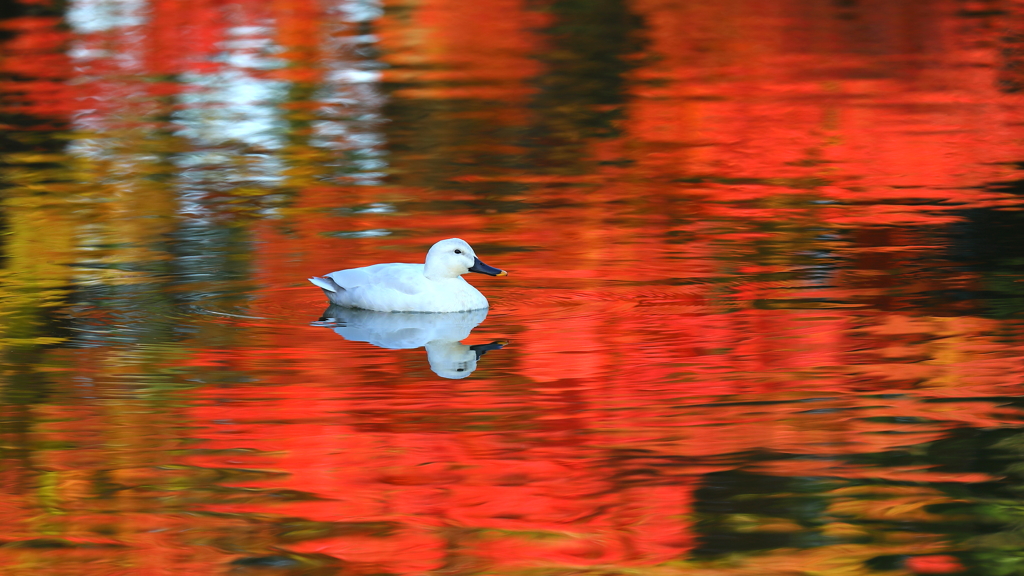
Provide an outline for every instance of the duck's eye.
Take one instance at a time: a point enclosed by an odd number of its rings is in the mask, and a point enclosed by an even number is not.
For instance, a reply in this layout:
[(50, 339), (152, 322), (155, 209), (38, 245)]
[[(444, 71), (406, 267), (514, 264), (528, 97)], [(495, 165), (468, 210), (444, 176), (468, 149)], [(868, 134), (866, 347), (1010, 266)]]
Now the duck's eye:
[(462, 251), (459, 249), (455, 249), (454, 252), (456, 254), (462, 254)]

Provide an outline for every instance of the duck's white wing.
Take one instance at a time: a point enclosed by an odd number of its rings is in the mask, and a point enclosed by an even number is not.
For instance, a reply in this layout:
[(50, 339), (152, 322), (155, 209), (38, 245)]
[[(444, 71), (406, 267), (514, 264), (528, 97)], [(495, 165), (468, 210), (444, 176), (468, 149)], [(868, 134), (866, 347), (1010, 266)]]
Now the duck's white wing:
[(336, 284), (340, 289), (329, 295), (331, 302), (341, 305), (380, 311), (423, 310), (424, 302), (430, 302), (435, 295), (434, 289), (423, 275), (423, 264), (379, 264), (367, 267), (338, 271), (330, 274), (323, 280)]
[(365, 268), (359, 268), (336, 271), (325, 275), (328, 278), (332, 279), (336, 284), (345, 289), (350, 289), (369, 284), (372, 280), (372, 276), (369, 270), (370, 266)]
[(358, 268), (332, 272), (320, 277), (314, 276), (309, 278), (309, 281), (328, 292), (332, 302), (337, 297), (342, 297), (344, 292), (363, 286), (368, 285), (372, 280), (372, 275), (368, 272), (368, 268)]
[(362, 287), (372, 287), (376, 289), (391, 289), (407, 294), (414, 294), (417, 290), (417, 282), (422, 283), (422, 264), (379, 264), (366, 267), (337, 271), (327, 275), (339, 285), (347, 290)]

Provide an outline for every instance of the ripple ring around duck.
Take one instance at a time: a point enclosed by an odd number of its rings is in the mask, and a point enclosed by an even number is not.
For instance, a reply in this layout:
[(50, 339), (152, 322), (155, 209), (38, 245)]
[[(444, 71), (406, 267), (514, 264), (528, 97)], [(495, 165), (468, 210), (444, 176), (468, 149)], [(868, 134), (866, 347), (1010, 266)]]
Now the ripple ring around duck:
[(424, 264), (390, 263), (338, 271), (322, 276), (309, 278), (310, 282), (323, 289), (331, 303), (339, 306), (387, 312), (458, 312), (488, 308), (488, 301), (478, 290), (463, 279), (462, 274), (476, 272), (494, 276), (506, 276), (507, 272), (483, 263), (466, 241), (456, 238), (436, 242), (428, 252)]

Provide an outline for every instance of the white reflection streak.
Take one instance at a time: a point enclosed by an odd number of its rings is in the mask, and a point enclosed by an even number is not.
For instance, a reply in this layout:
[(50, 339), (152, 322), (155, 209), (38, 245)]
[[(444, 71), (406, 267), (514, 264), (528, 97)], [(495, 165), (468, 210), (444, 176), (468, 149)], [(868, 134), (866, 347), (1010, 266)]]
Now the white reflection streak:
[[(280, 156), (288, 141), (285, 107), (291, 83), (267, 77), (266, 71), (288, 64), (277, 55), (284, 49), (272, 40), (278, 36), (272, 13), (244, 4), (232, 4), (220, 12), (226, 20), (222, 40), (212, 53), (193, 50), (182, 38), (183, 67), (173, 79), (182, 85), (170, 122), (171, 131), (192, 143), (192, 150), (170, 156), (179, 173), (181, 211), (194, 218), (212, 216), (207, 198), (210, 190), (247, 184), (271, 188), (283, 182), (286, 161)], [(124, 130), (146, 130), (150, 119), (167, 112), (166, 103), (155, 103), (148, 91), (146, 59), (147, 36), (155, 33), (150, 24), (150, 4), (145, 0), (69, 0), (68, 22), (77, 34), (70, 52), (76, 63), (78, 76), (74, 81), (85, 87), (75, 123), (81, 133), (93, 136), (73, 142), (71, 154), (112, 161), (115, 172), (129, 177), (138, 165), (160, 160), (140, 153), (137, 146), (123, 138)], [(385, 165), (381, 109), (384, 99), (379, 88), (380, 64), (372, 54), (377, 37), (369, 32), (371, 22), (383, 13), (380, 0), (335, 0), (322, 24), (322, 74), (319, 88), (311, 98), (320, 105), (308, 145), (332, 151), (334, 173), (323, 176), (359, 184), (379, 184)], [(188, 65), (197, 60), (216, 63), (216, 67)]]
[(357, 184), (366, 185), (380, 184), (386, 165), (384, 154), (385, 139), (380, 128), (385, 120), (380, 111), (385, 101), (379, 87), (381, 64), (371, 56), (378, 40), (375, 35), (364, 33), (369, 24), (382, 15), (383, 9), (380, 0), (342, 0), (330, 10), (340, 25), (329, 37), (328, 53), (340, 55), (325, 64), (328, 70), (325, 76), (324, 85), (317, 97), (322, 106), (320, 113), (322, 119), (314, 124), (314, 145), (335, 150), (338, 156), (338, 178)]
[(146, 0), (73, 0), (69, 3), (66, 15), (67, 21), (74, 31), (80, 34), (87, 34), (140, 25), (145, 22), (144, 9), (147, 4)]
[(258, 77), (258, 72), (280, 67), (285, 63), (271, 55), (279, 51), (269, 38), (273, 30), (268, 27), (245, 26), (227, 29), (229, 39), (219, 44), (222, 52), (213, 59), (223, 65), (214, 73), (184, 72), (179, 80), (192, 89), (186, 89), (179, 98), (183, 108), (174, 118), (180, 134), (205, 147), (216, 146), (229, 142), (241, 143), (260, 149), (271, 150), (280, 148), (285, 144), (281, 129), (284, 122), (280, 105), (286, 98), (288, 86), (287, 82)]
[[(281, 105), (287, 98), (288, 82), (261, 77), (261, 72), (282, 67), (287, 63), (274, 56), (281, 50), (271, 39), (275, 31), (271, 22), (264, 25), (249, 24), (229, 27), (224, 30), (225, 39), (217, 45), (219, 51), (209, 59), (219, 64), (213, 72), (185, 71), (177, 78), (184, 88), (178, 97), (178, 111), (171, 117), (175, 134), (192, 142), (193, 150), (175, 156), (173, 160), (179, 169), (180, 212), (194, 219), (194, 224), (211, 224), (216, 209), (209, 201), (211, 191), (220, 191), (249, 183), (264, 187), (272, 187), (282, 181), (284, 164), (276, 154), (286, 143), (284, 132), (285, 119)], [(234, 12), (246, 10), (244, 5), (234, 5)], [(251, 22), (257, 18), (238, 16), (239, 20)]]
[[(188, 73), (181, 79), (195, 88), (180, 98), (183, 106), (174, 118), (178, 134), (191, 140), (201, 150), (178, 157), (177, 164), (182, 170), (182, 211), (194, 218), (210, 215), (203, 190), (211, 185), (211, 176), (220, 181), (251, 182), (267, 187), (282, 183), (287, 160), (281, 156), (288, 141), (288, 126), (283, 107), (289, 96), (290, 83), (261, 77), (260, 71), (281, 67), (288, 63), (275, 56), (283, 49), (270, 40), (276, 36), (271, 26), (249, 26), (231, 28), (217, 60), (222, 66), (217, 73)], [(308, 145), (333, 150), (340, 178), (367, 184), (377, 183), (383, 174), (382, 150), (384, 141), (379, 129), (382, 98), (377, 86), (380, 75), (375, 61), (360, 55), (360, 48), (377, 39), (369, 34), (354, 35), (355, 30), (382, 14), (377, 1), (345, 0), (328, 10), (330, 16), (323, 21), (322, 53), (328, 55), (319, 65), (325, 70), (319, 88), (311, 98), (320, 105)], [(245, 149), (237, 149), (231, 144), (243, 144)], [(224, 155), (244, 157), (231, 159)]]
[[(141, 73), (142, 58), (138, 50), (144, 35), (142, 26), (146, 21), (147, 0), (70, 0), (65, 17), (75, 35), (67, 53), (74, 64), (76, 75), (71, 81), (83, 88), (74, 122), (78, 130), (97, 134), (109, 131), (123, 116), (120, 104), (144, 94), (129, 78), (133, 75)], [(104, 150), (111, 145), (96, 138), (72, 143), (70, 153), (96, 158), (116, 156), (109, 151)]]
[[(82, 89), (72, 123), (79, 137), (68, 143), (67, 154), (105, 162), (105, 171), (96, 175), (106, 184), (110, 196), (129, 195), (133, 192), (134, 175), (138, 172), (138, 166), (155, 161), (154, 155), (141, 152), (126, 141), (126, 133), (137, 125), (137, 119), (151, 109), (146, 93), (133, 78), (142, 72), (142, 57), (138, 50), (143, 39), (147, 0), (70, 0), (67, 7), (66, 21), (75, 34), (68, 51), (76, 74), (69, 80)], [(132, 277), (104, 267), (105, 251), (96, 247), (113, 242), (109, 228), (103, 223), (95, 222), (78, 228), (76, 239), (80, 253), (76, 281), (82, 285), (106, 283)], [(103, 202), (106, 197), (83, 197), (80, 201)]]

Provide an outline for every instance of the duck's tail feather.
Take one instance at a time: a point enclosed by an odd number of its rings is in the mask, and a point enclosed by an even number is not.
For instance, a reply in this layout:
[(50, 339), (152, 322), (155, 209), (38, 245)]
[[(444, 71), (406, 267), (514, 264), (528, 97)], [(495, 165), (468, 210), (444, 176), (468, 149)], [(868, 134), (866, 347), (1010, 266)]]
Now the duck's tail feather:
[(344, 291), (345, 289), (336, 282), (330, 277), (314, 277), (309, 278), (310, 282), (327, 291), (337, 293)]

